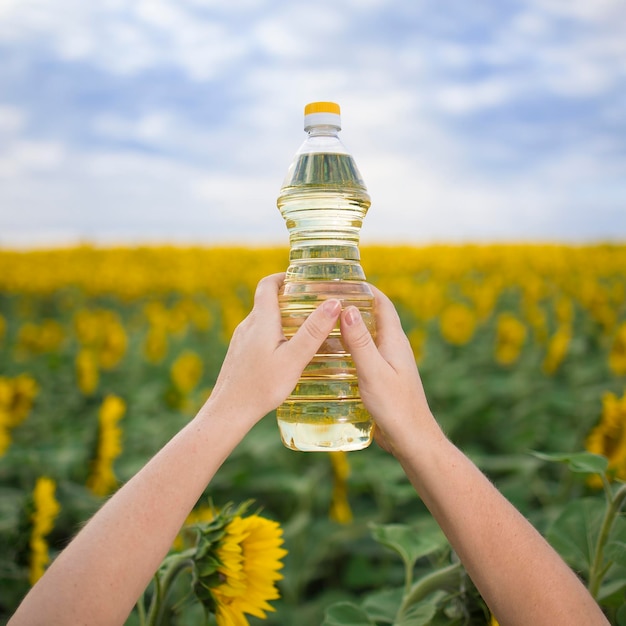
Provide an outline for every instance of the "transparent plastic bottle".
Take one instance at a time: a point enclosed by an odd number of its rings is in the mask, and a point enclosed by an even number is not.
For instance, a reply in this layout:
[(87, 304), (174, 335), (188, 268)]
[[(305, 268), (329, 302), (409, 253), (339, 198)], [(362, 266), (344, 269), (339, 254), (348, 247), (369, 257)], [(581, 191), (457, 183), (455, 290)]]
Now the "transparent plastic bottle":
[[(316, 102), (305, 106), (304, 129), (309, 135), (294, 157), (276, 203), (286, 222), (290, 237), (290, 262), (279, 298), (284, 333), (288, 338), (292, 336), (311, 312), (326, 299), (339, 298), (344, 308), (352, 304), (359, 308), (370, 331), (374, 335), (373, 295), (360, 264), (359, 235), (363, 219), (370, 205), (370, 198), (353, 158), (337, 136), (341, 128), (339, 105), (328, 102)], [(365, 448), (372, 442), (373, 423), (360, 398), (355, 365), (344, 347), (338, 326), (331, 333), (307, 367), (291, 395), (277, 410), (277, 418), (282, 440), (288, 448), (304, 451), (347, 451)]]

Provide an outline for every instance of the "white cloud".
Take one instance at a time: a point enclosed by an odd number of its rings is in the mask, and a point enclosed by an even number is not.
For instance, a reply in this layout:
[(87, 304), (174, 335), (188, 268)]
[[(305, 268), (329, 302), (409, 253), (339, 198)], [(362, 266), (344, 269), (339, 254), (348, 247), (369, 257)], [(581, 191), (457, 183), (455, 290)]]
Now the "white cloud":
[(170, 144), (172, 139), (176, 137), (176, 129), (178, 122), (171, 113), (164, 111), (152, 111), (134, 118), (127, 118), (111, 113), (96, 116), (93, 123), (93, 128), (97, 133), (112, 139), (123, 140), (133, 139), (146, 141), (154, 145), (161, 143)]
[(24, 110), (18, 107), (0, 104), (0, 135), (12, 135), (17, 133), (23, 129), (26, 121), (26, 114)]
[(269, 218), (274, 217), (274, 212), (278, 213), (275, 201), (280, 184), (263, 177), (255, 177), (216, 173), (199, 177), (192, 181), (190, 185), (190, 190), (193, 195), (208, 206), (219, 207), (224, 213), (222, 219), (226, 217), (230, 220), (240, 222), (242, 227), (246, 229), (253, 224), (258, 226), (269, 222)]
[[(533, 0), (517, 12), (495, 11), (472, 12), (471, 25), (463, 22), (442, 3), (322, 2), (313, 12), (308, 4), (251, 0), (246, 2), (145, 0), (132, 4), (117, 0), (88, 3), (73, 0), (0, 3), (0, 40), (22, 64), (13, 78), (20, 87), (13, 92), (6, 69), (5, 93), (16, 93), (13, 100), (0, 103), (0, 208), (0, 233), (31, 233), (39, 241), (44, 230), (57, 239), (72, 233), (90, 237), (163, 237), (286, 241), (286, 231), (274, 202), (289, 161), (302, 140), (302, 106), (311, 100), (330, 99), (342, 104), (345, 142), (353, 150), (374, 202), (364, 226), (364, 238), (418, 240), (555, 235), (569, 214), (584, 222), (583, 198), (597, 197), (596, 216), (607, 216), (624, 198), (624, 160), (623, 115), (626, 43), (620, 28), (626, 16), (622, 0), (583, 1)], [(569, 101), (590, 107), (567, 118)], [(89, 81), (92, 74), (108, 73), (104, 86)], [(536, 119), (523, 113), (528, 102), (540, 112)], [(41, 70), (52, 58), (52, 70), (41, 81)], [(626, 236), (626, 223), (614, 227)], [(28, 81), (39, 88), (28, 95)]]
[(582, 21), (603, 22), (622, 19), (626, 16), (626, 8), (621, 0), (596, 0), (592, 3), (582, 0), (532, 0), (533, 3), (542, 10), (558, 16), (577, 19)]
[(493, 108), (510, 103), (514, 100), (519, 88), (515, 81), (503, 78), (487, 79), (478, 82), (474, 81), (468, 84), (441, 85), (434, 95), (434, 99), (439, 108), (449, 113), (456, 114), (465, 114), (480, 110)]
[(8, 178), (26, 172), (49, 172), (57, 169), (62, 165), (65, 154), (64, 146), (56, 142), (17, 140), (6, 145), (0, 152), (0, 177)]
[[(216, 172), (209, 174), (194, 166), (186, 165), (171, 159), (126, 151), (66, 153), (54, 176), (44, 176), (34, 169), (18, 168), (0, 187), (0, 245), (27, 243), (30, 239), (36, 246), (48, 239), (53, 243), (87, 240), (103, 242), (140, 241), (183, 241), (205, 243), (248, 241), (286, 243), (287, 236), (283, 221), (275, 205), (275, 197), (279, 184), (265, 178), (251, 179), (247, 176)], [(19, 207), (19, 210), (3, 210), (8, 207)]]
[(5, 11), (5, 20), (0, 26), (0, 41), (21, 43), (47, 50), (54, 56), (67, 61), (88, 61), (105, 70), (120, 74), (133, 74), (145, 69), (170, 65), (179, 67), (195, 80), (209, 79), (225, 71), (231, 62), (241, 57), (248, 49), (246, 40), (226, 24), (201, 12), (190, 10), (171, 0), (159, 0), (143, 1), (134, 6), (115, 2), (91, 4), (73, 0), (61, 0), (53, 6), (43, 0), (33, 0), (28, 3), (15, 4)]
[(260, 21), (254, 28), (252, 33), (261, 50), (268, 54), (283, 58), (296, 57), (300, 57), (308, 52), (306, 44), (309, 42), (303, 42), (300, 33), (296, 33), (284, 17), (278, 19), (274, 18), (267, 18)]

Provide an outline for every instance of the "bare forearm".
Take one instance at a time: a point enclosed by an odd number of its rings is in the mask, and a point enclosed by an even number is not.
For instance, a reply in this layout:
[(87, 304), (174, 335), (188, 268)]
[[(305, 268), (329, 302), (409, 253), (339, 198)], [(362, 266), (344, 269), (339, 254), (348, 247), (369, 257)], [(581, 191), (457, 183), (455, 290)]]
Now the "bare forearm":
[(375, 288), (376, 304), (377, 343), (375, 344), (358, 310), (349, 306), (341, 317), (342, 336), (357, 366), (361, 396), (380, 429), (377, 441), (398, 458), (412, 483), (447, 536), (485, 600), (501, 624), (508, 626), (561, 624), (587, 626), (608, 624), (597, 605), (574, 574), (534, 528), (495, 488), (470, 460), (446, 439), (430, 412), (410, 345), (393, 303)]
[(577, 577), (526, 519), (507, 501), (470, 460), (441, 435), (429, 446), (420, 446), (420, 454), (407, 453), (400, 457), (409, 478), (445, 533), (486, 602), (503, 625), (546, 625), (562, 624), (588, 626), (609, 623)]
[(214, 414), (209, 406), (173, 439), (136, 475), (105, 504), (53, 564), (22, 604), (10, 622), (10, 626), (41, 624), (51, 625), (72, 624), (123, 624), (134, 605), (171, 546), (186, 517), (221, 464), (244, 434), (225, 418)]
[(10, 622), (11, 626), (100, 624), (107, 625), (122, 624), (165, 555), (189, 512), (221, 464), (252, 426), (263, 416), (280, 404), (294, 387), (302, 371), (336, 324), (341, 308), (339, 300), (327, 300), (308, 317), (294, 336), (288, 342), (282, 331), (277, 295), (284, 275), (276, 274), (261, 280), (256, 289), (253, 310), (236, 328), (211, 396), (197, 417), (159, 452), (143, 469), (107, 502), (57, 559), (27, 596)]

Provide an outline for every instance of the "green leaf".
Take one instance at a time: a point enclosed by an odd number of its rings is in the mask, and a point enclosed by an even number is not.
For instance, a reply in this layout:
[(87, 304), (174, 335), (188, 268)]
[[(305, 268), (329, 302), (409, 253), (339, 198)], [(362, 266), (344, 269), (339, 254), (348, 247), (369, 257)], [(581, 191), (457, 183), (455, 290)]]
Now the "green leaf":
[(553, 453), (549, 454), (533, 451), (532, 453), (535, 457), (545, 461), (567, 463), (570, 470), (577, 473), (605, 474), (608, 467), (608, 459), (604, 456), (588, 452), (582, 452), (566, 454), (560, 453)]
[(370, 527), (375, 540), (397, 552), (409, 567), (413, 566), (419, 558), (432, 554), (448, 546), (447, 540), (439, 527), (431, 523), (422, 525), (413, 526), (398, 524), (379, 525), (371, 523)]
[(626, 578), (621, 577), (614, 580), (610, 580), (609, 582), (603, 582), (596, 599), (604, 606), (619, 606), (624, 598), (624, 590), (626, 587)]
[(412, 605), (409, 610), (394, 623), (394, 626), (424, 626), (430, 624), (438, 609), (436, 600), (432, 600), (428, 601), (425, 601)]
[(439, 569), (429, 572), (417, 580), (403, 599), (403, 605), (406, 607), (419, 604), (430, 594), (437, 591), (444, 591), (457, 590), (460, 586), (464, 570), (461, 562), (456, 562)]
[(375, 622), (380, 622), (392, 624), (393, 623), (403, 599), (403, 588), (397, 588), (373, 593), (367, 596), (363, 603), (363, 607)]
[(546, 535), (548, 540), (564, 559), (575, 569), (587, 576), (591, 565), (600, 528), (605, 513), (606, 505), (603, 501), (596, 498), (587, 498), (568, 503), (549, 529)]
[(328, 607), (325, 613), (324, 620), (321, 626), (376, 626), (375, 622), (371, 620), (367, 613), (362, 609), (356, 605), (348, 602), (339, 602)]
[(205, 536), (201, 535), (200, 536), (196, 545), (194, 557), (195, 560), (200, 560), (204, 559), (207, 555), (211, 553), (213, 546), (213, 542), (209, 541)]
[(209, 588), (200, 581), (199, 581), (194, 584), (193, 590), (195, 595), (202, 604), (206, 606), (210, 606), (214, 601), (210, 588)]
[(618, 610), (616, 614), (616, 625), (619, 626), (626, 626), (626, 604), (623, 604)]
[(626, 568), (626, 543), (622, 541), (614, 540), (608, 542), (605, 548), (604, 554), (607, 559), (616, 563)]
[(196, 573), (199, 578), (205, 578), (215, 573), (221, 564), (215, 557), (211, 556), (207, 556), (201, 560), (195, 560), (195, 567)]

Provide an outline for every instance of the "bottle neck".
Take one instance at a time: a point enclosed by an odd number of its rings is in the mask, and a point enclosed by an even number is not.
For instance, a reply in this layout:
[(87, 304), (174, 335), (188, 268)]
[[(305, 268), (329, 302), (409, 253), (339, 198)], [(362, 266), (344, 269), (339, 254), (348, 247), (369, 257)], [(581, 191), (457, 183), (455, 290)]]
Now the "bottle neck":
[(316, 137), (325, 136), (339, 138), (338, 134), (340, 130), (338, 127), (330, 125), (317, 125), (309, 128), (307, 131), (309, 137)]

